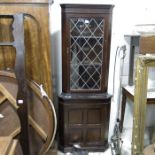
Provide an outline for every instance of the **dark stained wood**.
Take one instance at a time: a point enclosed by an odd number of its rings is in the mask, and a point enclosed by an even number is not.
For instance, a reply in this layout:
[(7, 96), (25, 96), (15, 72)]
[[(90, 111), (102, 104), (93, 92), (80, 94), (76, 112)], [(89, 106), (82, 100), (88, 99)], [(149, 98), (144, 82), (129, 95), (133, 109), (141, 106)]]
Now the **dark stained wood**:
[[(23, 2), (20, 0), (13, 0), (9, 1), (7, 0), (5, 1), (1, 1), (0, 6), (0, 14), (13, 14), (21, 12), (27, 14), (25, 17), (24, 29), (25, 31), (25, 41), (26, 63), (26, 68), (27, 78), (31, 80), (33, 80), (40, 84), (43, 84), (49, 96), (52, 98), (52, 94), (51, 73), (50, 52), (49, 38), (49, 23), (48, 19), (49, 15), (48, 10), (48, 4), (44, 5), (36, 5), (39, 3), (47, 3), (47, 0), (41, 0), (35, 1), (35, 5), (30, 3), (34, 1), (30, 0), (24, 0), (23, 3), (26, 2), (31, 4), (25, 5), (17, 2)], [(8, 68), (14, 69), (15, 57), (15, 51), (13, 48), (7, 47), (0, 47), (0, 70)], [(3, 19), (4, 20), (0, 20), (0, 41), (9, 41), (13, 40), (10, 27), (12, 21)], [(5, 4), (5, 2), (10, 2), (10, 4)], [(18, 3), (13, 3), (16, 2)]]
[[(91, 151), (104, 151), (108, 146), (108, 140), (109, 120), (110, 114), (111, 96), (107, 92), (108, 82), (109, 62), (110, 52), (111, 30), (111, 22), (113, 5), (106, 5), (68, 4), (61, 4), (62, 12), (62, 93), (59, 97), (59, 145), (59, 149), (65, 152), (72, 151), (74, 144), (78, 144), (84, 149)], [(70, 18), (79, 18), (88, 19), (93, 18), (100, 19), (104, 19), (104, 25), (103, 27), (104, 37), (100, 37), (104, 40), (103, 43), (103, 49), (101, 49), (103, 54), (101, 66), (102, 74), (101, 72), (100, 89), (71, 89), (70, 86), (70, 73), (71, 53), (70, 49), (71, 44), (70, 29)], [(80, 62), (80, 54), (85, 55), (79, 50), (76, 51), (80, 52), (75, 54)], [(80, 35), (74, 36), (80, 38)], [(88, 37), (92, 38), (89, 34)], [(91, 50), (86, 51), (89, 53)], [(89, 63), (86, 65), (90, 65)]]
[[(52, 145), (54, 138), (56, 130), (56, 123), (55, 112), (53, 108), (52, 104), (47, 98), (42, 96), (40, 89), (37, 84), (31, 81), (28, 81), (28, 96), (27, 96), (29, 111), (29, 116), (28, 114), (29, 121), (30, 141), (29, 140), (30, 145), (31, 155), (43, 155), (49, 148)], [(0, 100), (3, 101), (0, 105), (0, 112), (4, 117), (5, 118), (1, 118), (0, 125), (0, 136), (6, 136), (17, 137), (20, 135), (21, 125), (17, 114), (18, 106), (15, 106), (16, 102), (14, 103), (15, 98), (16, 98), (18, 86), (17, 83), (15, 76), (12, 72), (0, 71)], [(3, 100), (2, 99), (4, 95), (7, 99)]]
[(72, 149), (73, 144), (77, 143), (81, 145), (82, 147), (87, 149), (90, 151), (102, 151), (106, 149), (108, 145), (108, 131), (109, 125), (110, 111), (110, 107), (111, 97), (107, 94), (101, 94), (101, 95), (96, 97), (96, 99), (94, 95), (94, 98), (89, 96), (78, 97), (78, 94), (76, 98), (75, 99), (75, 95), (70, 94), (70, 98), (66, 99), (65, 93), (64, 95), (59, 96), (59, 122), (60, 134), (59, 138), (60, 142), (59, 144), (59, 148), (65, 152), (73, 150)]
[(96, 17), (96, 18), (100, 17), (104, 19), (105, 20), (104, 25), (104, 36), (103, 55), (102, 71), (101, 80), (101, 90), (79, 90), (79, 92), (91, 92), (89, 91), (98, 92), (106, 92), (107, 90), (108, 81), (109, 65), (110, 52), (111, 34), (111, 24), (112, 24), (111, 20), (112, 16), (112, 12), (113, 6), (111, 5), (85, 5), (67, 4), (63, 4), (61, 5), (62, 9), (62, 91), (67, 93), (70, 92), (77, 92), (78, 90), (72, 91), (74, 90), (70, 90), (70, 50), (69, 52), (70, 46), (70, 32), (69, 19), (72, 17), (81, 17), (87, 18)]
[(75, 13), (81, 14), (86, 13), (92, 14), (101, 13), (101, 14), (106, 13), (112, 13), (113, 7), (112, 5), (105, 5), (95, 4), (97, 5), (93, 4), (81, 4), (83, 5), (79, 4), (61, 4), (61, 8), (63, 8), (62, 12), (67, 13), (65, 12), (70, 13), (76, 14)]

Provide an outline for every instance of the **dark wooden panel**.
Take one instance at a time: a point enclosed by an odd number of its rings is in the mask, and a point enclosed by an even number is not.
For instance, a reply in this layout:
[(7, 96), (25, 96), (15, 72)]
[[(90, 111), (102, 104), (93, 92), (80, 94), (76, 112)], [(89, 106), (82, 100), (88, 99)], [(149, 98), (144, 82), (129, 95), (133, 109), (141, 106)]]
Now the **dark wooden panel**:
[(70, 99), (66, 100), (61, 96), (59, 99), (59, 148), (63, 151), (71, 151), (71, 149), (72, 145), (76, 143), (80, 143), (81, 146), (85, 148), (87, 147), (88, 150), (100, 150), (101, 145), (103, 150), (104, 150), (107, 145), (108, 141), (109, 120), (110, 116), (110, 97), (106, 98), (104, 94), (102, 98), (91, 100), (89, 100), (89, 98), (82, 99), (84, 98), (78, 98), (76, 99), (71, 97)]
[(83, 142), (83, 133), (82, 129), (78, 128), (69, 128), (69, 137), (68, 135), (69, 141), (69, 145), (73, 145), (75, 143), (79, 143)]
[(69, 124), (82, 124), (83, 122), (83, 111), (80, 109), (70, 109), (68, 112), (69, 117), (68, 115), (69, 122), (68, 120)]
[(101, 108), (97, 108), (95, 109), (88, 109), (87, 112), (87, 123), (90, 124), (100, 124), (102, 119), (101, 116), (102, 118), (102, 109)]
[(77, 14), (75, 13), (81, 14), (86, 13), (91, 14), (95, 15), (93, 14), (103, 13), (101, 14), (108, 13), (112, 13), (113, 6), (111, 5), (103, 5), (97, 4), (99, 5), (91, 4), (81, 4), (83, 5), (79, 4), (61, 4), (61, 8), (63, 8), (63, 10), (62, 11), (66, 13), (66, 12), (68, 13), (72, 13)]
[(101, 132), (101, 128), (96, 128), (98, 127), (94, 128), (88, 128), (87, 130), (86, 139), (86, 143), (88, 144), (92, 144), (90, 145), (95, 144), (96, 144), (100, 142), (102, 139), (101, 134), (102, 136)]

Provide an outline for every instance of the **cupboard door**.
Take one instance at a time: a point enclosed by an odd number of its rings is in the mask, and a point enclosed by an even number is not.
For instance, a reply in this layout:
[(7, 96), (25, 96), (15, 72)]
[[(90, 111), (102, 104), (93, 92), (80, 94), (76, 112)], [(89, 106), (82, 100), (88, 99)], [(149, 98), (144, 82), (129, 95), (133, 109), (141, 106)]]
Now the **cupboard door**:
[[(108, 78), (109, 62), (110, 49), (111, 27), (111, 10), (113, 6), (100, 6), (102, 7), (96, 5), (92, 6), (82, 6), (82, 7), (75, 5), (69, 6), (71, 5), (62, 5), (62, 65), (62, 91), (67, 93), (70, 92), (75, 92), (79, 93), (84, 92), (94, 92), (98, 93), (102, 92), (102, 93), (107, 91)], [(92, 7), (89, 9), (87, 8)]]
[(70, 90), (73, 91), (84, 91), (101, 90), (101, 79), (103, 59), (104, 31), (104, 19), (102, 18), (91, 18), (83, 17), (81, 18), (70, 18), (69, 21), (70, 28), (69, 41), (70, 47), (69, 45), (70, 57), (70, 78), (69, 76), (70, 82)]
[(69, 104), (67, 101), (62, 101), (60, 97), (60, 102), (59, 110), (60, 118), (60, 124), (59, 124), (61, 129), (60, 134), (60, 142), (59, 147), (67, 150), (67, 151), (71, 150), (72, 146), (75, 144), (80, 144), (81, 147), (86, 148), (89, 150), (101, 149), (104, 150), (107, 145), (108, 141), (108, 132), (109, 120), (110, 114), (109, 116), (110, 110), (110, 97), (106, 102), (103, 98), (103, 100), (99, 102), (96, 100), (87, 102), (87, 100), (83, 101), (79, 99), (79, 102), (72, 100), (71, 100)]

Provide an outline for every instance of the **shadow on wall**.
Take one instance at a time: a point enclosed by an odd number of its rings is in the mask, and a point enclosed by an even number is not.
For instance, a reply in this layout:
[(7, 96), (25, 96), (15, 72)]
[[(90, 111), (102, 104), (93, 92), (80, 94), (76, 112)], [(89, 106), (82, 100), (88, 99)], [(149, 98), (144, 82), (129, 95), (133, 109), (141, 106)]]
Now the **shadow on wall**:
[(53, 87), (53, 101), (57, 112), (58, 108), (58, 96), (61, 92), (61, 76), (62, 78), (61, 71), (61, 43), (60, 45), (61, 41), (60, 35), (61, 37), (61, 32), (59, 31), (56, 32), (51, 34), (53, 35), (49, 36), (51, 37), (51, 59), (52, 71)]

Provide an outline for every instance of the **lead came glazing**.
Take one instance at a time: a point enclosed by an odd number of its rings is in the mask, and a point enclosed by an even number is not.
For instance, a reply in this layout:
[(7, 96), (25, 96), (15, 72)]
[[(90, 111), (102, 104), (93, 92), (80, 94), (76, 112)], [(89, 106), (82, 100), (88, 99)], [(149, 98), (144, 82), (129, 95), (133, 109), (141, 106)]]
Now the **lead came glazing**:
[(78, 90), (89, 89), (95, 90), (94, 89), (100, 90), (101, 88), (101, 69), (103, 61), (103, 55), (104, 35), (104, 22), (103, 18), (71, 18), (70, 21), (70, 54), (71, 58), (70, 71), (70, 79), (71, 79), (70, 83), (70, 87), (73, 91), (74, 89)]

